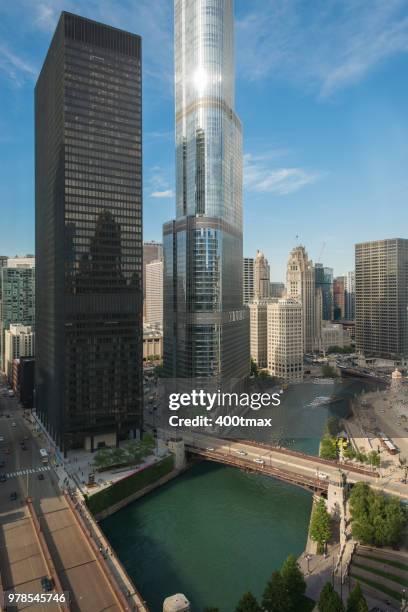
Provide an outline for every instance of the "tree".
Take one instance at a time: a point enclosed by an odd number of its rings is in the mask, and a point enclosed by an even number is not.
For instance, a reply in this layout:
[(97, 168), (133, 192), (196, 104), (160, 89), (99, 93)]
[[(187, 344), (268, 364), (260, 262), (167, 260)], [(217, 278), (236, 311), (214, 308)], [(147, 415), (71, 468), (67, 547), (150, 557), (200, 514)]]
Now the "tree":
[(337, 459), (337, 450), (336, 439), (326, 435), (324, 435), (320, 443), (320, 449), (319, 453), (320, 457), (327, 459)]
[(251, 592), (246, 592), (242, 597), (237, 606), (234, 612), (262, 612), (262, 609), (254, 596)]
[(259, 373), (258, 365), (257, 364), (255, 360), (251, 357), (250, 374), (252, 376), (257, 377)]
[(368, 463), (374, 467), (379, 467), (380, 465), (380, 456), (378, 452), (374, 450), (372, 450), (368, 455), (367, 457)]
[(380, 492), (373, 491), (370, 486), (364, 483), (357, 483), (353, 488), (350, 497), (350, 507), (352, 523), (352, 532), (355, 539), (365, 544), (370, 544), (378, 546), (394, 546), (400, 541), (407, 521), (407, 515), (401, 504), (400, 500), (394, 496), (386, 496)]
[(262, 600), (262, 606), (266, 612), (286, 612), (291, 609), (290, 607), (291, 603), (285, 582), (279, 571), (273, 571), (271, 578), (266, 585)]
[(324, 542), (328, 542), (330, 539), (332, 534), (331, 529), (331, 518), (325, 506), (325, 501), (321, 498), (314, 506), (310, 526), (310, 536), (312, 540), (318, 543), (318, 551), (320, 554), (323, 552)]
[(346, 612), (368, 612), (368, 606), (361, 589), (360, 583), (358, 581), (348, 597), (347, 604)]
[(288, 608), (288, 612), (296, 612), (301, 609), (302, 603), (304, 599), (306, 588), (306, 583), (302, 572), (294, 556), (293, 555), (289, 555), (282, 566), (280, 572), (285, 584), (290, 597), (290, 607)]
[(327, 364), (324, 364), (321, 369), (323, 378), (335, 378), (338, 376), (337, 372), (335, 368)]
[(327, 582), (323, 588), (320, 594), (318, 605), (319, 612), (344, 612), (344, 606), (340, 597), (334, 589), (331, 583)]

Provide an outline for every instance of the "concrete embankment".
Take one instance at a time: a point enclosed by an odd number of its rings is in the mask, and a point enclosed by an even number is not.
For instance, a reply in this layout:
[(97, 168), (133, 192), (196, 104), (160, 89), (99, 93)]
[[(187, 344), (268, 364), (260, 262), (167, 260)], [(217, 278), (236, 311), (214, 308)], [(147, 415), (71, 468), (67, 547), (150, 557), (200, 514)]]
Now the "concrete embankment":
[(189, 465), (182, 469), (174, 469), (174, 456), (170, 455), (158, 462), (142, 470), (120, 480), (103, 490), (92, 495), (85, 496), (86, 504), (96, 520), (100, 521), (120, 510), (136, 500), (165, 484), (176, 477), (189, 468)]

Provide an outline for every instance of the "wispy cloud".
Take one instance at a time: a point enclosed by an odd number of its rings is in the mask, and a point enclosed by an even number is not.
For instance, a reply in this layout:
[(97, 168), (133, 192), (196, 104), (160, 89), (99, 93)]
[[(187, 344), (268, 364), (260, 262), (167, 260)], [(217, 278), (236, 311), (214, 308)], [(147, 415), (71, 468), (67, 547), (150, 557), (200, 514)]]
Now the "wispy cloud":
[(28, 78), (31, 79), (36, 75), (36, 70), (30, 63), (20, 56), (11, 51), (11, 50), (2, 44), (0, 47), (0, 71), (13, 81), (14, 85), (21, 86)]
[(155, 191), (150, 194), (150, 197), (155, 198), (173, 198), (175, 194), (174, 194), (173, 190), (168, 189), (170, 190), (160, 191)]
[(271, 163), (271, 158), (267, 155), (262, 155), (258, 156), (250, 154), (245, 154), (244, 159), (244, 185), (246, 189), (259, 193), (267, 193), (279, 196), (283, 196), (295, 193), (304, 187), (313, 184), (321, 178), (322, 173), (311, 172), (299, 167), (276, 167), (276, 163)]
[(302, 0), (252, 0), (248, 12), (241, 12), (237, 27), (238, 42), (237, 49), (239, 56), (237, 64), (244, 79), (255, 80), (273, 75), (287, 79), (317, 92), (321, 98), (327, 98), (336, 92), (359, 82), (391, 56), (408, 51), (408, 20), (406, 0), (318, 0), (314, 0), (312, 10), (309, 2)]

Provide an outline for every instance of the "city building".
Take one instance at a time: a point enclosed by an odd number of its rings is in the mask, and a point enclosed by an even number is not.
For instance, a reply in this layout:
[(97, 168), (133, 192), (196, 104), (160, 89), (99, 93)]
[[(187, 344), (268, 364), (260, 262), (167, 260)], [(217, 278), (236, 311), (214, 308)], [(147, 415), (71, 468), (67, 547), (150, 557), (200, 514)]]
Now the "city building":
[(266, 298), (267, 299), (255, 299), (249, 303), (250, 321), (250, 352), (251, 358), (255, 361), (259, 368), (267, 368), (267, 344), (268, 340), (267, 327), (267, 306), (274, 300)]
[(270, 287), (270, 267), (268, 261), (265, 256), (262, 252), (258, 250), (254, 262), (254, 299), (263, 299), (269, 297)]
[(285, 284), (280, 282), (271, 282), (270, 285), (270, 297), (273, 298), (280, 298), (284, 297), (285, 293)]
[(163, 261), (154, 261), (146, 265), (146, 294), (145, 301), (146, 305), (145, 318), (145, 324), (163, 328)]
[(321, 263), (315, 263), (315, 284), (316, 288), (321, 290), (322, 298), (322, 319), (325, 321), (330, 321), (333, 317), (333, 269), (325, 266)]
[(243, 260), (243, 303), (248, 304), (254, 297), (254, 259), (245, 257)]
[(309, 260), (307, 252), (304, 246), (297, 246), (291, 252), (287, 266), (287, 271), (286, 296), (300, 302), (302, 306), (303, 332), (302, 334), (305, 354), (319, 349), (320, 341), (321, 313), (321, 300), (317, 301), (315, 282), (315, 269), (311, 260)]
[(29, 326), (17, 324), (10, 324), (9, 329), (5, 330), (4, 335), (4, 370), (10, 382), (12, 379), (12, 372), (13, 360), (17, 359), (23, 356), (35, 356), (35, 334), (33, 328)]
[(234, 32), (232, 0), (214, 1), (175, 0), (175, 81), (176, 119), (176, 219), (165, 224), (163, 230), (164, 262), (164, 372), (170, 378), (203, 378), (210, 384), (238, 384), (249, 376), (249, 319), (247, 309), (243, 307), (242, 201), (242, 136), (241, 123), (234, 110)]
[(34, 388), (35, 366), (35, 361), (34, 357), (21, 357), (18, 359), (14, 359), (12, 366), (12, 387), (18, 399), (24, 408), (32, 408), (34, 401)]
[(339, 276), (334, 279), (333, 284), (333, 320), (341, 320), (346, 319), (346, 276)]
[(143, 331), (143, 361), (161, 361), (163, 357), (163, 333), (161, 329), (153, 328), (145, 325)]
[(138, 436), (141, 429), (143, 396), (142, 353), (143, 334), (142, 321), (142, 132), (141, 109), (141, 40), (139, 36), (70, 13), (62, 12), (35, 89), (35, 134), (37, 306), (36, 313), (36, 410), (45, 426), (63, 451), (83, 447), (93, 450), (105, 445), (115, 445), (122, 439)]
[(16, 257), (7, 259), (6, 265), (0, 267), (0, 292), (1, 296), (0, 307), (0, 360), (4, 371), (4, 332), (9, 329), (11, 323), (34, 326), (35, 322), (35, 257)]
[(380, 357), (388, 359), (395, 359), (408, 356), (408, 239), (400, 239), (396, 238), (363, 243), (355, 245), (355, 278), (356, 338), (356, 348), (368, 357)]
[(343, 348), (351, 345), (351, 335), (350, 330), (344, 328), (342, 324), (339, 323), (335, 324), (330, 322), (324, 321), (322, 326), (321, 337), (321, 350), (325, 352), (331, 347), (338, 347)]
[(302, 304), (298, 301), (292, 298), (284, 298), (267, 305), (267, 323), (268, 345), (267, 353), (268, 367), (270, 374), (288, 382), (295, 381), (303, 380), (303, 356), (304, 352), (303, 333), (303, 313)]
[(345, 276), (345, 319), (351, 321), (355, 320), (355, 271), (348, 271)]

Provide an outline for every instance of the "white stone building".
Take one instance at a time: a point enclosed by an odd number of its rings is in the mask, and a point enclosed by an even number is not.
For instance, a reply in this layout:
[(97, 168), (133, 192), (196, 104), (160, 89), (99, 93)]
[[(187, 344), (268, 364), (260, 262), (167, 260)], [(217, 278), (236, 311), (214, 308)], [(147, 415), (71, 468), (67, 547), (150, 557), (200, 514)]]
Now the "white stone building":
[(161, 327), (163, 326), (163, 261), (155, 261), (146, 265), (146, 286), (145, 309), (145, 323), (152, 326)]
[(300, 302), (292, 298), (285, 298), (269, 304), (267, 308), (268, 364), (268, 369), (271, 375), (278, 377), (288, 382), (299, 381), (303, 379), (303, 329), (302, 306)]
[(11, 324), (9, 329), (4, 332), (5, 339), (4, 340), (5, 349), (4, 370), (9, 380), (11, 381), (13, 360), (25, 356), (34, 356), (35, 352), (35, 334), (32, 327), (18, 324)]

